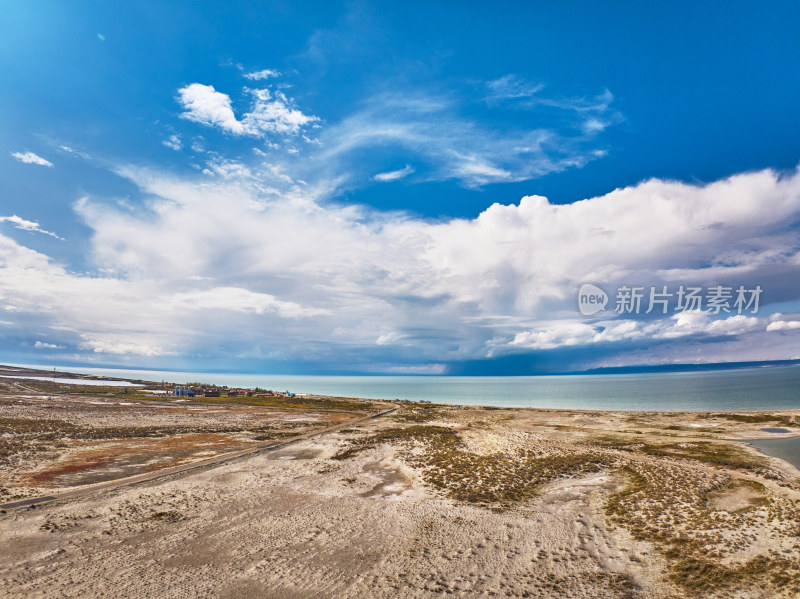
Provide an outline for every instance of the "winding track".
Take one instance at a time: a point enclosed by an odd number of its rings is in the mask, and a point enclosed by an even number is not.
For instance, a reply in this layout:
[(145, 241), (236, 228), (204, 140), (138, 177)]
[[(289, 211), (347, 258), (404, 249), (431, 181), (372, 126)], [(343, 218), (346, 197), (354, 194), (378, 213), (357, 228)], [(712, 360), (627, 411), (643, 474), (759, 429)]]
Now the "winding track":
[(158, 471), (108, 481), (57, 494), (26, 499), (0, 504), (0, 508), (5, 510), (39, 505), (83, 497), (94, 493), (152, 481), (157, 479), (177, 477), (193, 471), (210, 468), (244, 457), (267, 451), (275, 451), (297, 442), (326, 434), (384, 416), (397, 410), (397, 408), (391, 408), (381, 412), (357, 419), (344, 422), (319, 430), (299, 435), (280, 441), (276, 441), (238, 451), (226, 453), (189, 464), (165, 468)]

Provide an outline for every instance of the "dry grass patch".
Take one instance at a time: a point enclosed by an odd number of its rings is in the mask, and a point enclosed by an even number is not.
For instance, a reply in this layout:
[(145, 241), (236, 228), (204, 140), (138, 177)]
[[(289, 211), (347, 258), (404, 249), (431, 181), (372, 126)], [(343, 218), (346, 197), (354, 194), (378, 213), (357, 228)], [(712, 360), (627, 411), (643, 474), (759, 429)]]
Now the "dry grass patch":
[[(657, 461), (632, 460), (621, 470), (626, 478), (625, 488), (609, 497), (605, 509), (613, 522), (628, 529), (637, 540), (650, 542), (668, 559), (669, 580), (692, 596), (728, 596), (736, 588), (769, 589), (774, 597), (793, 596), (800, 592), (800, 561), (797, 554), (796, 539), (800, 524), (800, 511), (791, 499), (771, 494), (766, 486), (756, 481), (736, 479), (723, 470), (701, 470), (681, 462), (669, 460)], [(761, 548), (766, 538), (774, 550), (766, 555)], [(794, 545), (794, 549), (787, 555), (778, 554), (778, 548)]]
[(413, 425), (388, 429), (351, 442), (351, 446), (334, 455), (334, 459), (347, 459), (366, 449), (385, 443), (393, 442), (405, 447), (404, 459), (413, 467), (419, 470), (424, 481), (454, 500), (496, 507), (506, 507), (534, 496), (541, 485), (564, 477), (599, 471), (606, 462), (598, 453), (587, 451), (572, 452), (554, 447), (546, 453), (537, 453), (523, 448), (514, 453), (500, 452), (482, 455), (467, 451), (457, 432), (448, 426)]

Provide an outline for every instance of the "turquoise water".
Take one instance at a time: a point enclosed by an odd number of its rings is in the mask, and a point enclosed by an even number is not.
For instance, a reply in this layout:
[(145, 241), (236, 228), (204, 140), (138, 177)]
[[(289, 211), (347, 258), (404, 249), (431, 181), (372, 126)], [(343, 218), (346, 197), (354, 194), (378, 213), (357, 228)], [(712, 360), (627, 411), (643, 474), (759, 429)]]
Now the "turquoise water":
[(76, 372), (150, 380), (178, 382), (197, 381), (230, 386), (259, 387), (282, 391), (380, 399), (402, 399), (471, 405), (611, 410), (696, 411), (784, 409), (800, 409), (800, 365), (712, 371), (630, 374), (504, 377), (390, 376), (321, 376), (200, 373), (75, 368)]

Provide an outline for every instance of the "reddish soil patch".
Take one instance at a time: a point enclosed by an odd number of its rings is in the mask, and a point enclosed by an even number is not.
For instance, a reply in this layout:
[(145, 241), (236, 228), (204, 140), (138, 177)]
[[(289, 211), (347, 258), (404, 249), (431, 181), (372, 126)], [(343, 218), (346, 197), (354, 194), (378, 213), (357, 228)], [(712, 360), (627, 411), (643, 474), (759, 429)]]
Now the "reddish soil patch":
[(122, 441), (75, 442), (76, 448), (66, 457), (37, 471), (25, 474), (26, 483), (34, 486), (57, 487), (71, 487), (97, 483), (154, 471), (246, 448), (259, 443), (244, 441), (226, 433), (198, 433), (165, 438), (141, 438)]
[(59, 476), (73, 474), (82, 472), (103, 466), (108, 460), (96, 460), (83, 463), (78, 463), (70, 462), (49, 470), (32, 475), (31, 479), (37, 483), (45, 483), (50, 480)]

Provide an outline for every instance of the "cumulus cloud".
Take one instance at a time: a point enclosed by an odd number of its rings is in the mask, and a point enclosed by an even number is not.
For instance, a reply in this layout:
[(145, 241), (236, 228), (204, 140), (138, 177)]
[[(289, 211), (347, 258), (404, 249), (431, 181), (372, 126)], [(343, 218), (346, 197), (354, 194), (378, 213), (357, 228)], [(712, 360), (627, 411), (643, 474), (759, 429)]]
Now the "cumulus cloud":
[(795, 330), (800, 329), (800, 321), (794, 320), (786, 321), (788, 320), (777, 320), (769, 323), (766, 329), (768, 331), (780, 331)]
[(737, 335), (756, 329), (760, 322), (757, 317), (742, 315), (736, 315), (725, 318), (714, 319), (708, 312), (700, 311), (687, 311), (671, 317), (675, 321), (674, 325), (663, 327), (654, 333), (654, 337), (667, 339), (699, 334), (718, 335)]
[(40, 349), (60, 349), (63, 347), (58, 345), (44, 342), (37, 340), (34, 345), (35, 348)]
[(504, 350), (534, 349), (536, 350), (604, 343), (611, 343), (649, 339), (672, 339), (689, 336), (714, 336), (737, 335), (756, 330), (760, 323), (759, 318), (742, 315), (736, 315), (724, 318), (713, 318), (709, 313), (701, 311), (687, 311), (659, 321), (646, 321), (624, 320), (602, 321), (590, 324), (574, 321), (555, 322), (527, 331), (518, 332), (510, 341), (495, 339), (489, 344), (492, 348), (492, 354), (496, 355)]
[(193, 83), (178, 90), (180, 103), (185, 108), (181, 116), (185, 119), (209, 126), (218, 127), (228, 133), (239, 135), (246, 133), (244, 125), (238, 121), (232, 108), (230, 96), (221, 92), (216, 91), (213, 86)]
[(81, 276), (68, 272), (44, 256), (0, 236), (0, 294), (5, 306), (79, 333), (65, 331), (54, 342), (94, 352), (140, 352), (145, 355), (200, 352), (229, 343), (240, 352), (270, 347), (270, 355), (356, 364), (385, 356), (386, 363), (439, 364), (514, 352), (616, 344), (642, 348), (650, 343), (682, 343), (697, 339), (726, 344), (740, 360), (771, 355), (768, 343), (734, 345), (753, 336), (785, 327), (750, 315), (689, 313), (639, 320), (612, 314), (581, 320), (575, 304), (579, 284), (592, 281), (610, 290), (623, 283), (763, 286), (765, 302), (787, 302), (800, 297), (800, 233), (791, 226), (800, 216), (800, 174), (765, 171), (738, 175), (705, 185), (653, 180), (569, 205), (556, 205), (539, 196), (527, 196), (517, 204), (494, 204), (474, 219), (426, 220), (328, 201), (323, 183), (302, 184), (277, 166), (258, 168), (220, 160), (220, 172), (194, 179), (133, 167), (118, 168), (150, 200), (138, 211), (92, 197), (76, 203), (75, 209), (92, 230), (93, 264), (103, 277)]
[(52, 232), (41, 228), (40, 224), (34, 221), (30, 221), (22, 218), (16, 215), (10, 216), (0, 216), (0, 222), (10, 222), (18, 229), (28, 231), (41, 233), (63, 241), (63, 238)]
[(24, 152), (12, 152), (10, 155), (19, 161), (28, 164), (32, 164), (50, 167), (53, 167), (53, 163), (38, 155), (29, 151)]
[(180, 102), (184, 108), (182, 117), (201, 124), (219, 128), (228, 134), (254, 136), (259, 137), (269, 133), (286, 135), (296, 134), (305, 127), (319, 120), (317, 116), (307, 115), (297, 108), (285, 94), (279, 91), (273, 93), (268, 89), (249, 89), (245, 90), (250, 96), (250, 110), (239, 119), (235, 116), (230, 95), (215, 90), (213, 86), (194, 83), (178, 90)]
[(301, 110), (293, 106), (292, 102), (286, 95), (279, 91), (273, 93), (268, 89), (250, 90), (253, 100), (250, 112), (244, 114), (243, 123), (251, 135), (260, 135), (264, 133), (295, 134), (308, 125), (320, 120), (318, 117), (304, 114)]
[(162, 144), (167, 147), (176, 151), (182, 150), (182, 141), (180, 136), (172, 134), (168, 139), (162, 141)]
[[(171, 355), (208, 343), (208, 337), (216, 341), (246, 336), (252, 327), (258, 337), (258, 326), (279, 329), (279, 321), (310, 320), (328, 312), (291, 301), (279, 300), (272, 295), (239, 287), (209, 287), (207, 278), (192, 281), (153, 277), (88, 276), (71, 273), (42, 254), (24, 247), (0, 234), (0, 307), (21, 317), (36, 316), (37, 326), (50, 329), (60, 345), (72, 345), (96, 354), (103, 353), (146, 356)], [(251, 316), (261, 323), (250, 321)], [(94, 298), (89, 304), (86, 297)]]

